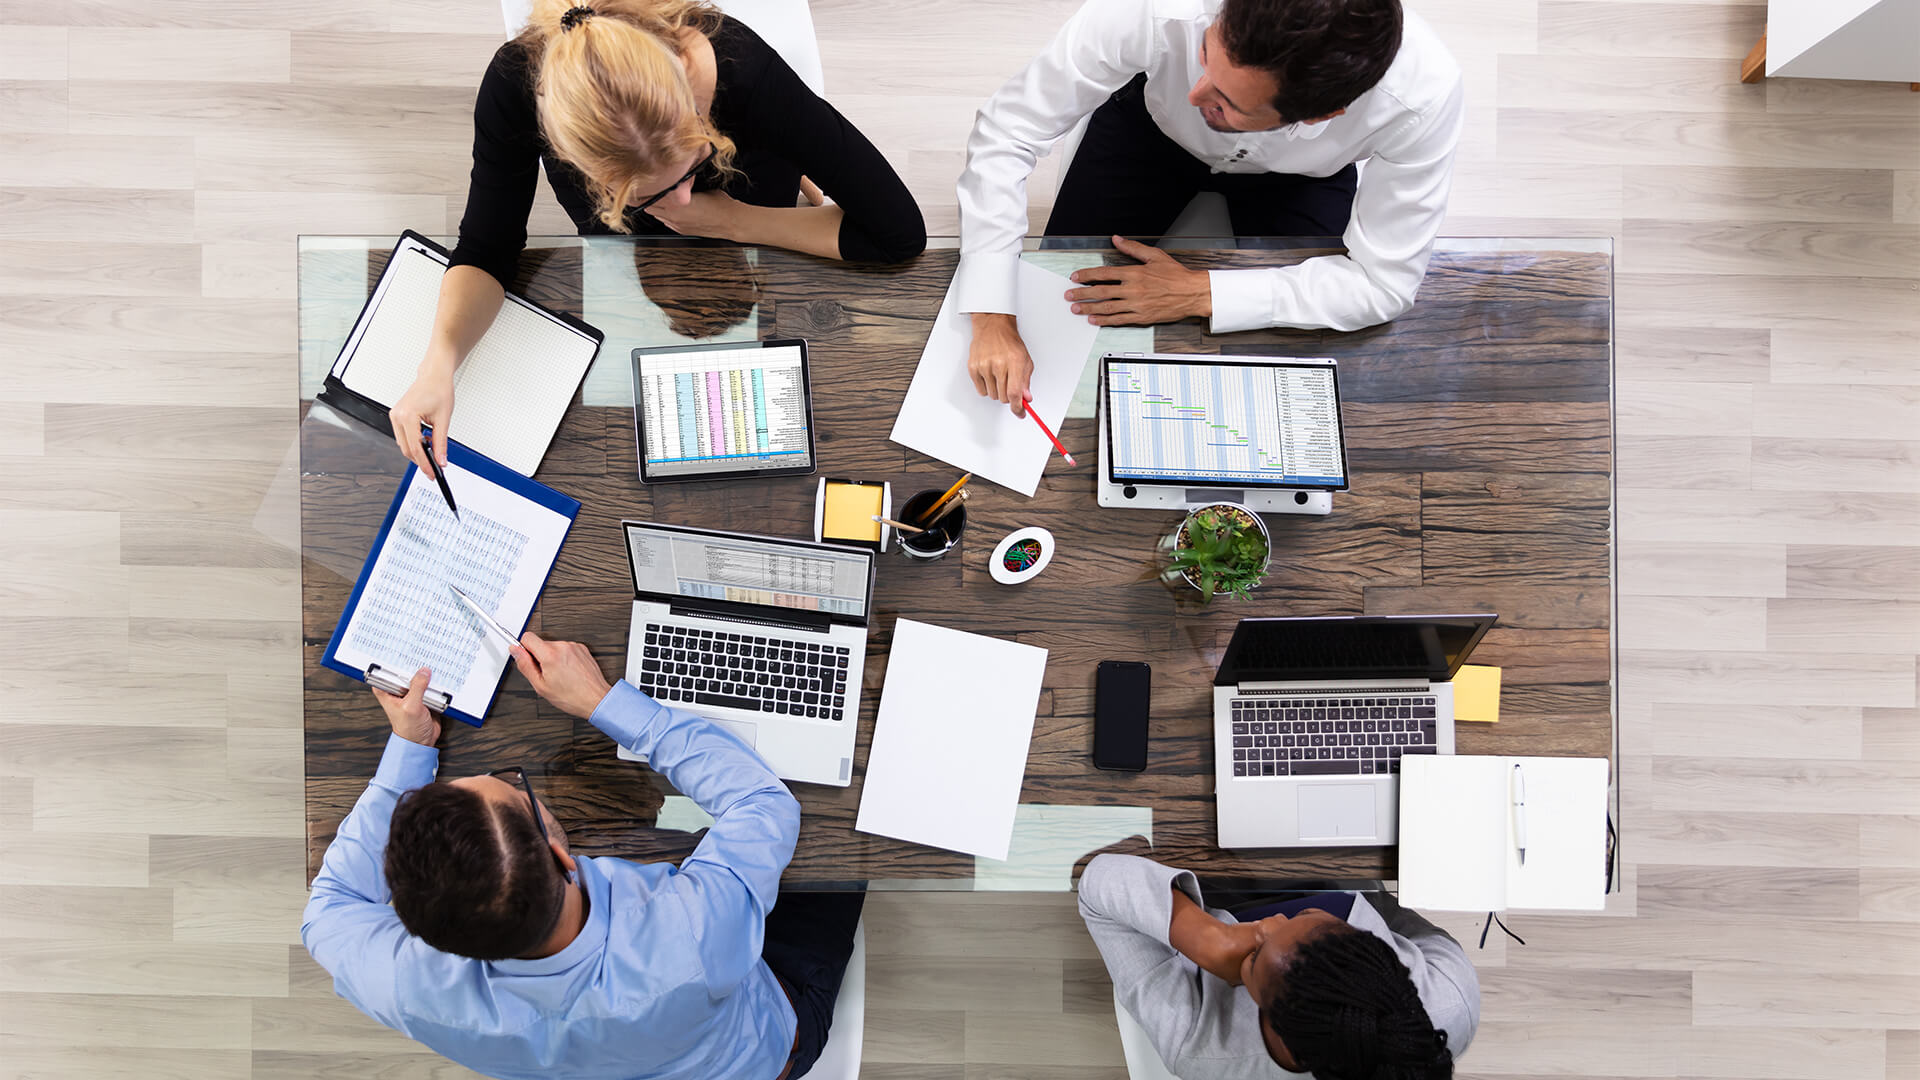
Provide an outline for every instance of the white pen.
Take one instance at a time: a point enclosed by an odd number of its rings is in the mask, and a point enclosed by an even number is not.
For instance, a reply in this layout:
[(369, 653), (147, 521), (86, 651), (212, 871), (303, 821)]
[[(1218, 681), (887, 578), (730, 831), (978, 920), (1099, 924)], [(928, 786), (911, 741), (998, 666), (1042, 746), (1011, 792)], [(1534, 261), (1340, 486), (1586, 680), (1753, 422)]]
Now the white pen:
[(1524, 776), (1520, 763), (1514, 763), (1511, 779), (1511, 796), (1516, 842), (1520, 866), (1524, 866), (1526, 859), (1527, 838), (1526, 830)]
[(456, 587), (449, 584), (449, 588), (461, 602), (480, 618), (486, 628), (498, 636), (510, 646), (518, 645), (519, 641), (501, 624), (467, 595)]

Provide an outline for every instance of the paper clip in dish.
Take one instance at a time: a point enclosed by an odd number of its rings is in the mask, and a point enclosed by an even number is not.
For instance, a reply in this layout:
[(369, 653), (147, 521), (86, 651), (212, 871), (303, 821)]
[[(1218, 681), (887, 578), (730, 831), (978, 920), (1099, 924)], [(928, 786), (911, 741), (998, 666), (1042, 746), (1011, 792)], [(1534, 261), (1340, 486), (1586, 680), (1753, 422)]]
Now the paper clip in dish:
[[(395, 696), (403, 696), (409, 692), (412, 677), (402, 678), (397, 674), (382, 668), (376, 663), (368, 663), (365, 672), (366, 683)], [(431, 712), (443, 714), (450, 704), (449, 695), (443, 691), (429, 687), (423, 695), (424, 703)]]

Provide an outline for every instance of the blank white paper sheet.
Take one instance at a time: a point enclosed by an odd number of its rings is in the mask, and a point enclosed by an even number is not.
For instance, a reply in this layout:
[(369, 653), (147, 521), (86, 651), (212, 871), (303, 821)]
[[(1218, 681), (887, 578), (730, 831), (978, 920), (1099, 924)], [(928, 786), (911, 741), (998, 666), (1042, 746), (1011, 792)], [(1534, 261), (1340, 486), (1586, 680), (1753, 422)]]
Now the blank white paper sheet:
[(856, 824), (857, 830), (996, 860), (1007, 860), (1047, 656), (1047, 650), (900, 618), (896, 624)]
[[(1035, 494), (1043, 470), (1054, 447), (1031, 418), (1015, 416), (1007, 405), (979, 395), (967, 371), (972, 332), (970, 317), (955, 310), (954, 289), (950, 286), (889, 439), (1031, 497)], [(1072, 311), (1063, 294), (1075, 284), (1065, 277), (1023, 260), (1019, 265), (1016, 326), (1035, 363), (1030, 389), (1034, 410), (1058, 433), (1099, 329)]]

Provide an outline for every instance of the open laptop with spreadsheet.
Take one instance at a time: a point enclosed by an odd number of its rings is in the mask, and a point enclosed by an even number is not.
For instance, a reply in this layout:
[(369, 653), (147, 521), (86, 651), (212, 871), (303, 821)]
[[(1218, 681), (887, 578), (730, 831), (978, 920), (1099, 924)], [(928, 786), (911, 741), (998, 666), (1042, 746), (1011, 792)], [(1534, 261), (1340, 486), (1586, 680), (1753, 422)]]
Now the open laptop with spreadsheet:
[(1221, 848), (1389, 845), (1397, 840), (1399, 762), (1407, 754), (1453, 754), (1453, 677), (1498, 617), (1491, 614), (1464, 615), (1253, 618), (1240, 620), (1214, 680), (1214, 712), (1217, 822)]
[[(622, 522), (634, 593), (625, 679), (658, 701), (716, 719), (758, 752), (779, 777), (788, 780), (847, 787), (850, 781), (872, 594), (874, 552), (825, 544), (638, 521)], [(620, 757), (638, 760), (622, 747)]]

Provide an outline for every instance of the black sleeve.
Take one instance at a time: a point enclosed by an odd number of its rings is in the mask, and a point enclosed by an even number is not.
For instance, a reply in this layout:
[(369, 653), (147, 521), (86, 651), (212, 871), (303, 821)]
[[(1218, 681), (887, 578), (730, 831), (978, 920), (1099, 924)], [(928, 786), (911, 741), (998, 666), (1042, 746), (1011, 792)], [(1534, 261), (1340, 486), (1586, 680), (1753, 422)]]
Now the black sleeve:
[(526, 227), (538, 182), (542, 145), (525, 51), (511, 41), (498, 50), (483, 77), (475, 100), (473, 158), (468, 197), (450, 265), (475, 265), (496, 278), (504, 288), (511, 287), (527, 237)]
[(926, 248), (926, 229), (920, 210), (899, 176), (871, 142), (830, 104), (815, 94), (777, 54), (754, 36), (756, 61), (749, 69), (753, 84), (747, 92), (754, 141), (792, 162), (844, 211), (838, 239), (841, 257), (849, 261), (893, 263), (913, 258)]

